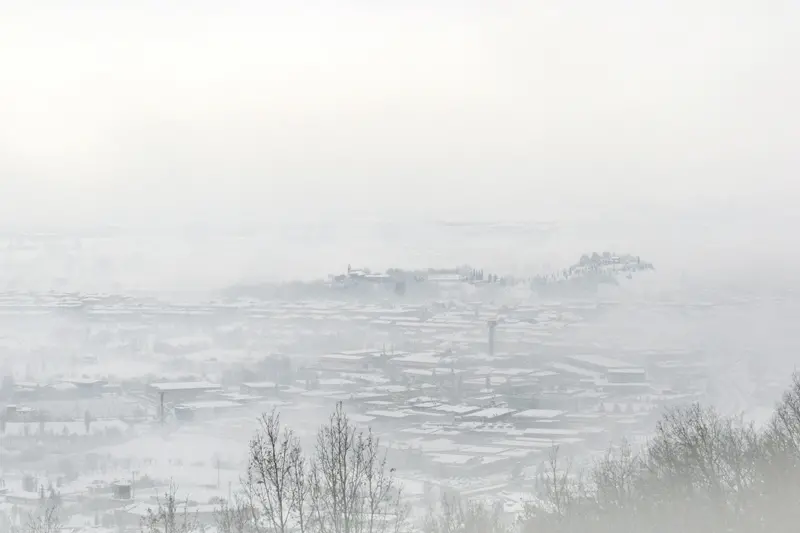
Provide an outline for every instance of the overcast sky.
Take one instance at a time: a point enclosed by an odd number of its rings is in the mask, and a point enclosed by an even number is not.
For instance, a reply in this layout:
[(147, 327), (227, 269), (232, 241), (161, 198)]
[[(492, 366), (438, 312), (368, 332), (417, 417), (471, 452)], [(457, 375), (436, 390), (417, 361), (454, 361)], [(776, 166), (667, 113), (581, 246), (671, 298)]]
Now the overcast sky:
[(574, 211), (643, 204), (682, 206), (742, 204), (791, 206), (798, 198), (800, 95), (800, 1), (684, 0), (369, 1), (365, 0), (287, 1), (4, 1), (0, 12), (0, 222), (112, 222), (160, 218), (256, 220), (280, 212), (303, 218), (323, 208), (424, 211), (446, 204), (446, 212), (504, 217), (543, 213), (549, 217)]

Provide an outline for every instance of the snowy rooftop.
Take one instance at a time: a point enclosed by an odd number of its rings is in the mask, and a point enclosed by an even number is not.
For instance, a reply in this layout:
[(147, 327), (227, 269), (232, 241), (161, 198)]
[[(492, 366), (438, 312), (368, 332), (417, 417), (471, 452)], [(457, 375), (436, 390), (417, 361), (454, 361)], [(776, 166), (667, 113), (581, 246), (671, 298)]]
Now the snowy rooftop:
[(608, 370), (608, 373), (619, 374), (644, 374), (645, 370), (642, 368), (614, 368)]
[(377, 417), (400, 418), (404, 418), (411, 415), (410, 413), (403, 411), (379, 410), (373, 410), (366, 413), (368, 416)]
[(215, 390), (220, 388), (220, 386), (209, 382), (198, 381), (196, 382), (176, 382), (154, 383), (150, 385), (153, 389), (164, 392), (171, 391), (189, 391), (194, 390), (198, 391), (211, 390)]
[(572, 365), (564, 363), (551, 363), (551, 368), (564, 373), (573, 374), (580, 376), (590, 377), (594, 378), (599, 376), (599, 373)]
[(254, 389), (274, 389), (276, 386), (276, 382), (264, 381), (262, 382), (251, 382), (243, 383), (242, 386), (247, 388)]
[(570, 356), (569, 359), (575, 362), (587, 364), (608, 369), (628, 368), (634, 366), (622, 361), (598, 355), (588, 354), (590, 355), (578, 355)]
[(394, 358), (393, 361), (397, 362), (417, 364), (438, 364), (441, 362), (441, 358), (434, 352), (421, 352), (419, 353), (414, 353), (404, 356)]
[(230, 400), (217, 400), (215, 401), (207, 401), (187, 402), (180, 405), (179, 407), (202, 410), (203, 409), (232, 408), (237, 407), (241, 407), (243, 404), (239, 402)]
[(353, 354), (346, 354), (336, 353), (334, 354), (327, 354), (322, 356), (322, 359), (336, 360), (347, 361), (358, 361), (363, 360), (366, 356), (362, 354), (357, 355)]
[(512, 413), (516, 410), (514, 409), (502, 407), (494, 407), (485, 409), (475, 412), (464, 415), (465, 417), (470, 418), (489, 418), (487, 419), (495, 418), (511, 413)]
[(434, 408), (434, 410), (449, 413), (457, 414), (461, 414), (461, 415), (477, 411), (481, 409), (480, 407), (462, 404), (456, 405), (448, 404), (444, 404)]
[(516, 417), (534, 419), (550, 419), (558, 417), (564, 414), (566, 411), (543, 409), (531, 409), (519, 412), (512, 416)]

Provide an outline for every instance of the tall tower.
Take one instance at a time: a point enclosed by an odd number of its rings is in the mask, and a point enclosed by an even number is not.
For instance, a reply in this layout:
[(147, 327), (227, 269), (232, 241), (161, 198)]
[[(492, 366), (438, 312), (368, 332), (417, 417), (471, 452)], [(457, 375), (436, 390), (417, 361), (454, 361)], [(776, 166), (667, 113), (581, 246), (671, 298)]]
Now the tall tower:
[(495, 333), (495, 329), (497, 325), (497, 319), (493, 319), (488, 321), (487, 320), (488, 330), (488, 352), (489, 356), (494, 356)]

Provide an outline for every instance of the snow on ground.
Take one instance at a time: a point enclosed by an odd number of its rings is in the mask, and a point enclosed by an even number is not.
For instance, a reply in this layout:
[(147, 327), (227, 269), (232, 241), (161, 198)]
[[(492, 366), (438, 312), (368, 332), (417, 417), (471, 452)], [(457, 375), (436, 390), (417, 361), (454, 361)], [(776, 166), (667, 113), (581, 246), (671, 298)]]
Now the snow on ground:
[(197, 463), (210, 462), (214, 457), (229, 463), (240, 463), (246, 458), (247, 446), (247, 441), (243, 442), (235, 439), (222, 436), (206, 434), (184, 430), (178, 430), (167, 435), (151, 434), (140, 436), (132, 440), (98, 451), (98, 453), (107, 453), (118, 459), (129, 459), (141, 462), (151, 461), (163, 466), (179, 461), (186, 465)]

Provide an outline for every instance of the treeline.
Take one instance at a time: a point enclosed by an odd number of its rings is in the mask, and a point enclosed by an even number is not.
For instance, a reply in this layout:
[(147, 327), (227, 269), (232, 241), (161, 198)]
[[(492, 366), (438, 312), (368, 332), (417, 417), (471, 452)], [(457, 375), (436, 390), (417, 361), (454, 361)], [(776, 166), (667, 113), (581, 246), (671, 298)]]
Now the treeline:
[(800, 375), (795, 374), (790, 387), (776, 407), (770, 423), (760, 430), (738, 418), (721, 416), (713, 409), (695, 405), (671, 410), (662, 417), (647, 445), (637, 453), (624, 443), (608, 452), (605, 457), (585, 472), (571, 472), (568, 461), (559, 456), (557, 448), (553, 449), (539, 481), (540, 490), (514, 525), (510, 525), (482, 506), (468, 503), (442, 506), (445, 512), (433, 517), (427, 530), (432, 533), (504, 533), (514, 530), (524, 533), (552, 532), (637, 533), (786, 532), (800, 530)]
[[(555, 446), (540, 469), (535, 487), (521, 515), (511, 518), (499, 508), (447, 496), (422, 516), (413, 517), (377, 438), (369, 431), (355, 428), (339, 403), (327, 422), (319, 429), (313, 449), (304, 450), (290, 428), (282, 426), (278, 412), (265, 413), (249, 445), (248, 467), (242, 478), (241, 490), (230, 501), (222, 502), (216, 513), (216, 530), (220, 533), (488, 533), (592, 532), (596, 533), (791, 532), (800, 530), (800, 374), (796, 374), (765, 428), (757, 428), (737, 418), (722, 416), (713, 409), (695, 405), (669, 410), (658, 423), (650, 441), (639, 451), (622, 442), (586, 471), (573, 471)], [(178, 500), (173, 486), (141, 522), (142, 533), (195, 533), (205, 530), (188, 511), (188, 503)], [(32, 520), (26, 531), (48, 533), (55, 522), (49, 514), (46, 519)]]
[[(242, 478), (241, 489), (231, 500), (222, 503), (216, 513), (217, 533), (398, 533), (408, 526), (408, 506), (403, 503), (401, 491), (394, 477), (394, 469), (388, 468), (385, 453), (381, 453), (379, 441), (369, 430), (359, 430), (349, 419), (339, 402), (332, 415), (318, 431), (312, 453), (305, 453), (291, 428), (282, 425), (277, 410), (261, 416), (258, 429), (249, 444), (248, 468)], [(176, 487), (171, 486), (155, 509), (150, 510), (142, 522), (142, 533), (195, 533), (205, 530), (188, 511), (188, 502), (177, 501)]]

